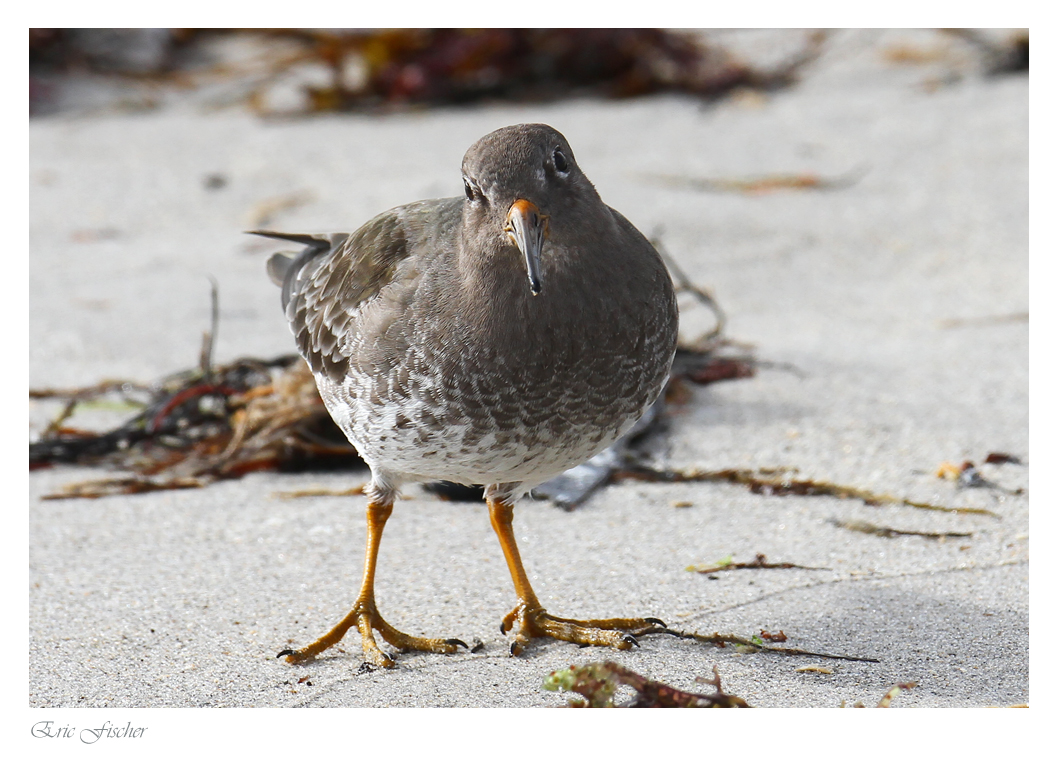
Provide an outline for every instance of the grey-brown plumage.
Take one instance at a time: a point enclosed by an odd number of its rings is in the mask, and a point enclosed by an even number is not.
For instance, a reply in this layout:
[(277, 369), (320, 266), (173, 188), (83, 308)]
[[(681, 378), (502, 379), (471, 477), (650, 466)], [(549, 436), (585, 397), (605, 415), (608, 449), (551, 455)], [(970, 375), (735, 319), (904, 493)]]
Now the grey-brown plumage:
[[(298, 256), (275, 255), (269, 262), (270, 276), (282, 286), (282, 301), (300, 351), (311, 367), (327, 408), (371, 468), (370, 517), (387, 518), (397, 487), (404, 481), (442, 479), (483, 486), (522, 602), (507, 621), (520, 621), (514, 653), (533, 635), (567, 638), (522, 615), (545, 615), (526, 582), (515, 548), (507, 549), (504, 516), (529, 488), (587, 460), (625, 432), (657, 397), (666, 381), (676, 344), (677, 310), (670, 276), (650, 243), (619, 213), (605, 205), (577, 165), (565, 137), (547, 125), (533, 124), (505, 128), (485, 136), (467, 151), (462, 166), (466, 197), (417, 202), (382, 213), (353, 233), (322, 236), (258, 232), (307, 245)], [(372, 572), (369, 563), (361, 597), (336, 639), (364, 615), (395, 646), (451, 650), (391, 640), (372, 604)], [(594, 631), (609, 638), (572, 640), (628, 647), (630, 634), (600, 625)], [(367, 658), (386, 665), (368, 629), (362, 628)], [(335, 642), (323, 646), (287, 653), (290, 661), (304, 660)], [(453, 646), (454, 640), (416, 640)]]

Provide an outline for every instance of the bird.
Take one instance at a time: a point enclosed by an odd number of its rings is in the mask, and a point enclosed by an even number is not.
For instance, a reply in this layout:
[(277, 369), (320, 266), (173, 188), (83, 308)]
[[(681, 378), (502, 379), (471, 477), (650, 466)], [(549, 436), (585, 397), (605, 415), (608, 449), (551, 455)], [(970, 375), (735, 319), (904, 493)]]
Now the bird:
[(327, 410), (368, 465), (372, 476), (366, 487), (367, 537), (362, 585), (350, 613), (315, 642), (277, 654), (294, 665), (314, 658), (357, 626), (365, 664), (392, 668), (397, 658), (379, 647), (375, 633), (399, 652), (453, 653), (468, 645), (456, 638), (425, 638), (400, 632), (382, 618), (376, 606), (375, 568), (382, 535), (401, 484), (443, 480), (483, 487), (490, 517), (519, 600), (500, 625), (504, 636), (514, 631), (508, 652), (517, 657), (537, 637), (626, 650), (637, 644), (636, 637), (666, 627), (659, 618), (568, 619), (549, 614), (538, 599), (523, 566), (513, 528), (514, 506), (531, 489), (601, 452), (629, 430), (664, 390), (677, 344), (678, 312), (672, 278), (653, 245), (623, 215), (606, 205), (579, 166), (565, 136), (546, 124), (519, 124), (495, 130), (472, 144), (461, 163), (464, 196), (413, 202), (379, 214), (352, 233), (298, 234), (265, 230), (249, 232), (303, 245), (301, 252), (275, 252), (266, 263), (300, 353), (309, 365)]

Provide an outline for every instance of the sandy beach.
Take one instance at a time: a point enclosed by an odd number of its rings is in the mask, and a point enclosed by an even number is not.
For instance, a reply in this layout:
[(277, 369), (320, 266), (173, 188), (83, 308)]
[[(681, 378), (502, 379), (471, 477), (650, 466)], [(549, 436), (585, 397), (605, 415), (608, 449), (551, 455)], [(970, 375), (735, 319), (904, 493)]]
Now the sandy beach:
[[(411, 484), (386, 530), (377, 577), (378, 602), (389, 623), (413, 633), (483, 642), (477, 651), (445, 656), (403, 654), (396, 669), (360, 672), (359, 644), (353, 638), (298, 669), (274, 658), (281, 649), (316, 639), (347, 611), (359, 588), (365, 535), (363, 497), (278, 497), (285, 491), (350, 488), (368, 479), (365, 473), (259, 473), (197, 489), (83, 500), (41, 500), (68, 482), (106, 475), (102, 470), (56, 467), (29, 474), (29, 706), (34, 708), (277, 707), (555, 707), (567, 696), (541, 687), (550, 671), (609, 659), (684, 691), (706, 691), (716, 665), (726, 691), (757, 707), (873, 706), (896, 683), (919, 682), (896, 696), (892, 707), (999, 707), (1029, 703), (1029, 77), (984, 75), (972, 63), (950, 80), (931, 64), (901, 65), (883, 55), (905, 33), (867, 40), (843, 33), (795, 86), (772, 93), (740, 93), (710, 104), (679, 96), (436, 109), (389, 116), (335, 115), (268, 120), (234, 108), (169, 107), (145, 112), (54, 115), (30, 120), (29, 387), (66, 389), (118, 378), (146, 382), (195, 365), (210, 316), (210, 276), (221, 293), (217, 361), (295, 352), (265, 260), (282, 245), (242, 234), (260, 224), (287, 231), (353, 230), (378, 212), (413, 200), (461, 194), (460, 160), (473, 140), (506, 124), (544, 121), (563, 132), (603, 199), (648, 234), (654, 232), (693, 282), (712, 290), (728, 317), (727, 334), (761, 362), (755, 377), (696, 388), (686, 405), (672, 410), (660, 461), (675, 469), (796, 469), (795, 475), (908, 500), (877, 506), (834, 496), (771, 496), (734, 484), (621, 482), (602, 489), (572, 513), (530, 498), (517, 507), (516, 528), (526, 566), (549, 611), (569, 617), (657, 616), (679, 631), (749, 637), (782, 630), (787, 647), (878, 662), (758, 653), (660, 634), (628, 652), (539, 641), (515, 659), (497, 626), (514, 601), (512, 586), (483, 503), (446, 502)], [(819, 176), (820, 187), (709, 191), (696, 183), (783, 175)], [(698, 573), (688, 567), (757, 556), (806, 568)], [(985, 486), (966, 487), (938, 472), (970, 460)], [(56, 412), (56, 403), (30, 402), (31, 440)], [(871, 533), (838, 526), (855, 521), (893, 532)], [(1019, 462), (985, 463), (989, 453), (1005, 453)]]

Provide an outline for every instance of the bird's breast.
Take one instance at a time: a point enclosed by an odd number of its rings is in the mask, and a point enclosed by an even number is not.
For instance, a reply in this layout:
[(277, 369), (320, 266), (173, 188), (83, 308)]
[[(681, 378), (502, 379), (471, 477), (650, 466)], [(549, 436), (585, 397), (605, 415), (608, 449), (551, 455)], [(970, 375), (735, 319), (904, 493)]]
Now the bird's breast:
[[(411, 308), (430, 315), (400, 335), (365, 336), (351, 363), (351, 372), (343, 386), (323, 387), (340, 425), (367, 459), (415, 477), (484, 483), (544, 479), (579, 464), (609, 444), (642, 414), (663, 387), (675, 347), (674, 299), (669, 286), (658, 280), (634, 281), (620, 273), (599, 273), (593, 281), (545, 269), (543, 293), (533, 297), (525, 279), (496, 282), (489, 288), (469, 291), (454, 281), (444, 291), (419, 288)], [(602, 285), (602, 275), (618, 279), (607, 283), (611, 297), (596, 297), (585, 287)]]

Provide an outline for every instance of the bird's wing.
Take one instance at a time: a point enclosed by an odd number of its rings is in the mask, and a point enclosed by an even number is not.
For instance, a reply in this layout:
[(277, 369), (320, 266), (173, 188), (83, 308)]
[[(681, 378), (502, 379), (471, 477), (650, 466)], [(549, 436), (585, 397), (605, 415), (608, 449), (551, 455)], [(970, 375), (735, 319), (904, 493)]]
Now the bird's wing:
[(301, 243), (307, 246), (299, 253), (276, 253), (266, 264), (270, 277), (282, 287), (282, 304), (296, 339), (298, 349), (316, 374), (323, 374), (340, 383), (346, 374), (349, 360), (347, 335), (352, 331), (352, 321), (361, 304), (373, 298), (393, 277), (396, 266), (411, 253), (400, 208), (377, 216), (352, 234), (311, 235), (258, 231), (251, 233)]

